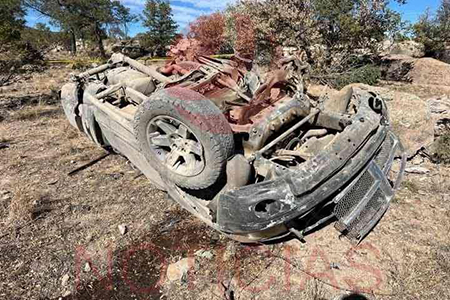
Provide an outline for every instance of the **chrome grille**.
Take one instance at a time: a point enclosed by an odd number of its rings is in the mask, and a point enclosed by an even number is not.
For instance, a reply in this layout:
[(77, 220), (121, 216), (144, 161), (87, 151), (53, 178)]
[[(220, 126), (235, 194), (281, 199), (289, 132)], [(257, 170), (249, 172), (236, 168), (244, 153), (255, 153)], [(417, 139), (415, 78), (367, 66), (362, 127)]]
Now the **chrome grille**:
[(361, 232), (364, 231), (365, 226), (375, 217), (377, 213), (387, 205), (387, 202), (380, 189), (375, 192), (375, 193), (361, 212), (349, 225), (346, 229), (346, 236), (351, 239), (357, 239), (357, 240), (361, 239)]
[(390, 134), (389, 133), (385, 140), (375, 158), (375, 162), (379, 167), (382, 170), (386, 171), (386, 165), (388, 162), (394, 147), (395, 143), (395, 141), (392, 135)]
[(344, 219), (348, 214), (352, 212), (357, 205), (365, 196), (370, 188), (374, 183), (374, 179), (371, 174), (366, 170), (365, 172), (356, 183), (343, 197), (335, 206), (334, 213), (338, 219)]

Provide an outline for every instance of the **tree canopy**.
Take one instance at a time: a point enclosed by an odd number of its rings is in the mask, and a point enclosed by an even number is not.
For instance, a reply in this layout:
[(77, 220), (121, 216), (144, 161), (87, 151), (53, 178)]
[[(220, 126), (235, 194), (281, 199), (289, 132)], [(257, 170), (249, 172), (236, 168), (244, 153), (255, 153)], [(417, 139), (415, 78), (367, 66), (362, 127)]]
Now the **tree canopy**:
[(192, 38), (196, 39), (200, 41), (204, 50), (208, 54), (215, 54), (223, 48), (224, 48), (226, 42), (224, 34), (225, 30), (225, 18), (223, 14), (217, 12), (210, 15), (201, 16), (194, 21), (189, 26), (188, 38)]
[(25, 13), (20, 0), (2, 0), (0, 3), (0, 45), (4, 45), (19, 40), (21, 31), (25, 23), (24, 19)]
[[(389, 0), (268, 0), (264, 1), (252, 0), (243, 0), (228, 8), (227, 13), (230, 18), (234, 19), (238, 18), (242, 19), (243, 15), (248, 17), (253, 25), (256, 42), (256, 49), (258, 56), (278, 46), (287, 47), (297, 47), (305, 51), (308, 59), (312, 62), (313, 56), (311, 48), (319, 44), (330, 60), (337, 52), (341, 52), (346, 50), (363, 49), (369, 52), (376, 52), (378, 43), (391, 33), (397, 31), (402, 24), (400, 15), (389, 8)], [(235, 22), (226, 22), (230, 26), (236, 26)], [(403, 4), (406, 0), (392, 0)]]
[(144, 9), (142, 18), (143, 22), (143, 26), (147, 28), (147, 32), (143, 36), (144, 45), (153, 49), (154, 54), (159, 55), (165, 55), (166, 49), (174, 40), (177, 35), (177, 29), (178, 27), (176, 23), (173, 19), (172, 9), (169, 2), (164, 0), (147, 0)]
[(76, 36), (90, 36), (97, 43), (101, 56), (106, 56), (103, 44), (103, 40), (106, 33), (107, 29), (112, 27), (117, 28), (124, 25), (124, 30), (127, 31), (127, 24), (134, 21), (136, 17), (131, 14), (129, 9), (125, 7), (118, 0), (74, 0), (70, 1), (24, 0), (25, 5), (29, 8), (33, 9), (50, 18), (52, 24), (59, 27), (64, 31), (71, 33), (72, 37), (72, 50), (76, 53)]
[(433, 15), (429, 9), (420, 16), (419, 20), (413, 27), (414, 34), (417, 41), (423, 43), (425, 46), (426, 54), (430, 56), (438, 56), (441, 51), (445, 49), (450, 42), (450, 0), (442, 0), (435, 15)]

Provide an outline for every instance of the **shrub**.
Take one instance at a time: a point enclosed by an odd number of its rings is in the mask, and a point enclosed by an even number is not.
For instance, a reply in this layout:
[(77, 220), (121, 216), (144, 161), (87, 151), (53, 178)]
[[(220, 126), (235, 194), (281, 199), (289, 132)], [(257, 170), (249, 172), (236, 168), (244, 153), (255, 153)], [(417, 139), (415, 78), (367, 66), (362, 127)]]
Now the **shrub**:
[(434, 145), (434, 156), (435, 160), (441, 163), (450, 164), (450, 132), (448, 132), (438, 138)]
[[(404, 25), (401, 21), (400, 15), (389, 8), (389, 2), (396, 2), (403, 3), (403, 0), (337, 0), (333, 1), (325, 0), (268, 0), (264, 1), (252, 0), (238, 1), (236, 5), (229, 7), (226, 13), (227, 18), (235, 19), (244, 15), (248, 17), (251, 21), (253, 33), (242, 37), (254, 36), (256, 52), (256, 58), (264, 56), (267, 63), (269, 55), (276, 60), (276, 47), (297, 47), (314, 69), (318, 65), (331, 69), (336, 66), (347, 62), (346, 58), (352, 54), (377, 55), (380, 50), (378, 44), (388, 36), (398, 31)], [(234, 48), (240, 42), (237, 34), (227, 34), (234, 37)], [(318, 58), (314, 50), (316, 47), (320, 48), (322, 56)], [(226, 21), (227, 27), (236, 26), (234, 22)], [(253, 44), (246, 41), (247, 44)]]
[(202, 45), (204, 52), (210, 55), (214, 54), (218, 54), (219, 50), (224, 46), (225, 40), (224, 36), (225, 20), (224, 16), (221, 13), (217, 12), (210, 15), (201, 16), (189, 25), (189, 31), (187, 35), (189, 39), (190, 38), (198, 40)]
[(427, 56), (435, 57), (438, 58), (439, 53), (445, 50), (447, 44), (450, 43), (450, 32), (448, 29), (450, 25), (450, 0), (442, 0), (435, 16), (433, 16), (429, 9), (425, 13), (421, 15), (419, 20), (413, 27), (413, 31), (415, 40), (424, 44), (425, 46), (425, 52)]
[(334, 88), (340, 89), (350, 84), (355, 83), (361, 83), (370, 85), (374, 85), (380, 80), (381, 76), (381, 71), (379, 66), (373, 64), (369, 64), (355, 69), (341, 76), (339, 76), (335, 79), (331, 81)]

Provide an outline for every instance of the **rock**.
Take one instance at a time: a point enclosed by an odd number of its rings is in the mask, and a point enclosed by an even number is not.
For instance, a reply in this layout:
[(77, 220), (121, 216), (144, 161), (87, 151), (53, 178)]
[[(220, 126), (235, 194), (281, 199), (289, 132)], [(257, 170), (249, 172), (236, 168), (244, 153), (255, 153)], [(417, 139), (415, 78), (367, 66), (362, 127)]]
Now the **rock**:
[(438, 137), (450, 132), (450, 118), (441, 118), (436, 121), (435, 130), (435, 136)]
[(417, 42), (411, 41), (401, 41), (403, 42), (394, 43), (394, 44), (390, 46), (390, 54), (395, 55), (403, 55), (415, 58), (421, 58), (425, 56), (425, 46), (422, 44)]
[(436, 58), (446, 63), (450, 63), (450, 48), (446, 48), (446, 49), (439, 51), (436, 54)]
[(431, 58), (414, 58), (403, 55), (389, 55), (382, 58), (382, 70), (386, 80), (410, 82), (416, 85), (427, 85), (450, 86), (450, 64)]
[(12, 199), (12, 197), (8, 195), (3, 196), (2, 199), (1, 197), (2, 201), (7, 201)]
[(330, 265), (330, 267), (331, 269), (340, 270), (340, 268), (339, 264), (332, 262)]
[(297, 52), (298, 52), (299, 49), (296, 47), (283, 47), (282, 49), (283, 57), (288, 57), (292, 56)]
[(434, 123), (430, 113), (426, 102), (422, 100), (417, 96), (407, 93), (390, 90), (386, 88), (374, 87), (362, 84), (351, 84), (356, 93), (358, 89), (365, 90), (370, 90), (379, 94), (386, 102), (390, 113), (391, 125), (394, 131), (399, 137), (405, 148), (408, 158), (413, 158), (420, 149), (426, 148), (433, 144), (434, 140)]
[(394, 42), (390, 40), (387, 39), (383, 41), (379, 44), (379, 48), (381, 51), (381, 56), (384, 56), (389, 55), (392, 48), (394, 44)]
[(408, 74), (414, 84), (420, 84), (439, 85), (450, 86), (450, 64), (448, 64), (432, 58), (423, 58), (417, 60), (414, 64), (412, 69)]
[(307, 89), (307, 95), (314, 99), (318, 99), (322, 96), (331, 91), (338, 92), (326, 86), (314, 84), (310, 84)]
[(326, 111), (330, 111), (338, 113), (346, 113), (348, 105), (351, 99), (351, 97), (353, 93), (353, 88), (350, 86), (346, 86), (348, 87), (345, 87), (339, 91), (331, 90), (329, 90), (327, 94), (327, 98), (324, 102), (324, 108)]
[(225, 251), (223, 255), (223, 259), (224, 261), (228, 261), (234, 258), (236, 254), (236, 247), (235, 243), (228, 243), (228, 244)]
[(12, 195), (11, 192), (7, 191), (0, 191), (0, 196), (3, 201), (7, 201), (11, 199), (12, 199)]
[(64, 51), (64, 47), (63, 47), (59, 45), (55, 46), (51, 51), (50, 49), (50, 52), (55, 53), (62, 52)]
[(67, 286), (68, 282), (70, 278), (71, 277), (67, 274), (66, 274), (62, 277), (61, 282), (61, 283), (63, 287)]
[(52, 180), (47, 183), (49, 185), (56, 185), (54, 184), (58, 183), (59, 180), (57, 179), (53, 180)]
[(69, 291), (65, 291), (62, 296), (64, 298), (65, 298), (71, 295), (72, 293)]
[(175, 281), (180, 281), (187, 273), (190, 269), (194, 267), (195, 263), (195, 258), (191, 257), (189, 257), (181, 260), (168, 266), (166, 276), (168, 281), (172, 282)]
[(425, 160), (424, 159), (421, 155), (416, 155), (412, 160), (411, 162), (412, 164), (418, 166), (416, 165), (420, 165), (423, 164)]
[(213, 254), (211, 251), (201, 250), (197, 250), (199, 251), (195, 252), (195, 256), (203, 258), (209, 259), (209, 260), (213, 258), (214, 255)]
[(85, 266), (84, 267), (84, 271), (88, 273), (89, 272), (92, 270), (91, 266), (89, 262), (86, 262)]
[(438, 97), (436, 98), (432, 98), (427, 101), (429, 109), (435, 124), (434, 133), (435, 137), (438, 137), (450, 132), (450, 99), (447, 97)]
[(406, 82), (411, 82), (412, 79), (410, 78), (409, 73), (417, 60), (408, 56), (400, 55), (388, 55), (384, 57), (383, 56), (381, 65), (384, 75), (385, 80), (397, 81)]
[(434, 98), (430, 99), (427, 101), (429, 106), (430, 112), (433, 114), (450, 114), (450, 99), (447, 97), (437, 97), (439, 98)]
[(430, 173), (430, 170), (427, 169), (422, 167), (408, 167), (410, 168), (406, 168), (405, 171), (407, 173), (413, 174), (424, 175)]
[(125, 235), (127, 232), (127, 226), (122, 224), (120, 225), (118, 225), (119, 233), (120, 231), (121, 235)]

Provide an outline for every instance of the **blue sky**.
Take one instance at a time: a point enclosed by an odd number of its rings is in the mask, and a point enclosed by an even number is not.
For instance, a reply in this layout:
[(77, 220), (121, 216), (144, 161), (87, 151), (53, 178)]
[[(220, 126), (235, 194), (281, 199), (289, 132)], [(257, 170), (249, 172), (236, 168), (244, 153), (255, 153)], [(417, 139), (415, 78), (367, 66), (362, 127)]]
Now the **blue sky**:
[[(180, 31), (183, 31), (188, 25), (192, 21), (202, 14), (208, 14), (226, 8), (227, 5), (236, 1), (234, 0), (170, 0), (173, 11), (175, 21), (178, 23)], [(404, 19), (412, 22), (416, 21), (422, 12), (428, 7), (435, 11), (441, 0), (409, 0), (406, 5), (391, 4), (392, 8), (402, 13)], [(120, 0), (124, 5), (130, 8), (133, 13), (138, 14), (142, 12), (146, 0)], [(27, 16), (27, 23), (29, 26), (33, 26), (38, 22), (47, 23), (49, 20), (41, 16), (34, 12), (30, 12)], [(145, 31), (139, 23), (136, 23), (130, 29), (130, 34), (133, 36), (140, 32), (144, 32)]]

